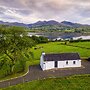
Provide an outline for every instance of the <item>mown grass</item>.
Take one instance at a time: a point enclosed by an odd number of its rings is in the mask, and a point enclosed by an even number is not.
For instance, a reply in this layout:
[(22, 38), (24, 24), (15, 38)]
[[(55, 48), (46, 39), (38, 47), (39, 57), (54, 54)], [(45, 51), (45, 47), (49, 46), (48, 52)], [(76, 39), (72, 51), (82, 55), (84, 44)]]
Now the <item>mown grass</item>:
[[(34, 47), (31, 49), (29, 49), (33, 52), (34, 58), (31, 63), (34, 64), (35, 61), (35, 64), (38, 64), (40, 59), (40, 56), (43, 50), (45, 53), (58, 53), (71, 52), (76, 52), (80, 54), (80, 57), (84, 57), (82, 58), (86, 57), (86, 58), (90, 56), (90, 50), (85, 48), (75, 47), (70, 46), (62, 44), (62, 42), (49, 42), (51, 43), (41, 44), (37, 45), (36, 48), (38, 49), (33, 49), (36, 47)], [(80, 42), (76, 43), (70, 43), (76, 46), (77, 45), (82, 46), (83, 44), (83, 47), (90, 47), (90, 42)], [(43, 48), (40, 48), (41, 47)]]
[(0, 90), (90, 90), (90, 75), (75, 75), (77, 76), (73, 76), (58, 78), (51, 78), (40, 80), (35, 80), (37, 81), (28, 82), (23, 84), (15, 85), (17, 86), (13, 86), (6, 88)]
[(90, 48), (90, 42), (74, 42), (69, 44), (82, 47), (89, 48)]

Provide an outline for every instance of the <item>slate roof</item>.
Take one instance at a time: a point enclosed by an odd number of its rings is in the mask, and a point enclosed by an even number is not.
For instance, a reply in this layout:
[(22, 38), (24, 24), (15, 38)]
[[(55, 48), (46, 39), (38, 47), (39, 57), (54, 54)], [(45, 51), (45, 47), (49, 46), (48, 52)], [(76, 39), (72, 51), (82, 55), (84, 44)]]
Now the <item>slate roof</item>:
[(61, 53), (59, 54), (45, 54), (44, 57), (44, 61), (58, 61), (71, 60), (80, 60), (80, 57), (78, 53)]

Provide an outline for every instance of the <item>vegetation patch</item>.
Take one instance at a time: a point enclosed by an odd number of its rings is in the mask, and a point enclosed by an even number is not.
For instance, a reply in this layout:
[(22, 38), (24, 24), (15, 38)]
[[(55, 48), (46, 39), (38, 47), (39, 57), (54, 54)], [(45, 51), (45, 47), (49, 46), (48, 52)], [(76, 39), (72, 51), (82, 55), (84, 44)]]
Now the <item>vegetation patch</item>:
[(10, 75), (22, 72), (25, 70), (26, 64), (26, 63), (30, 58), (31, 53), (28, 49), (32, 47), (33, 45), (34, 47), (34, 42), (31, 38), (27, 36), (27, 33), (25, 29), (21, 27), (17, 27), (13, 26), (12, 27), (8, 26), (2, 26), (4, 25), (0, 26), (0, 78), (3, 78), (7, 76), (8, 75)]

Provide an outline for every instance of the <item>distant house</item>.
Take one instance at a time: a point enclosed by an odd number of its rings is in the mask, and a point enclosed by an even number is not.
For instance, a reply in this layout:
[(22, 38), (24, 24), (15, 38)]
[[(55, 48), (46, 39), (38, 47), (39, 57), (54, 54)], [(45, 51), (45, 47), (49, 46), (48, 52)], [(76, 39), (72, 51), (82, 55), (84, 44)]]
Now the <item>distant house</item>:
[(48, 54), (42, 53), (41, 57), (40, 58), (40, 65), (42, 69), (43, 70), (47, 70), (57, 68), (63, 68), (76, 67), (81, 67), (81, 61), (80, 57), (78, 53), (67, 53), (53, 54)]

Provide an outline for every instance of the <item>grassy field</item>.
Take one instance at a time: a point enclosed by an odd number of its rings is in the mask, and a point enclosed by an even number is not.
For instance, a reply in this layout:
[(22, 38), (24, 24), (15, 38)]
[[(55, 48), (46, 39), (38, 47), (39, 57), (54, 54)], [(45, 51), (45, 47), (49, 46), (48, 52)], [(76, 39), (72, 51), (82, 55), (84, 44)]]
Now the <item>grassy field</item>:
[(50, 78), (42, 80), (38, 80), (30, 82), (29, 82), (22, 84), (21, 84), (14, 86), (9, 87), (4, 89), (0, 89), (1, 90), (90, 90), (90, 75), (79, 75), (77, 76), (73, 76), (58, 78)]
[(88, 57), (90, 57), (90, 50), (88, 49), (86, 49), (88, 46), (90, 49), (90, 42), (82, 42), (74, 43), (70, 43), (76, 46), (77, 45), (81, 46), (86, 47), (86, 48), (82, 48), (78, 47), (68, 46), (61, 43), (63, 42), (49, 42), (51, 43), (46, 44), (48, 43), (44, 44), (40, 44), (35, 47), (38, 49), (33, 49), (35, 48), (34, 46), (31, 50), (33, 53), (34, 57), (31, 63), (30, 61), (30, 64), (38, 64), (40, 59), (40, 56), (43, 50), (45, 53), (57, 53), (70, 52), (78, 52), (80, 55), (80, 57), (85, 57), (83, 58)]
[(77, 42), (75, 43), (71, 43), (71, 45), (80, 46), (81, 47), (90, 48), (90, 42)]

